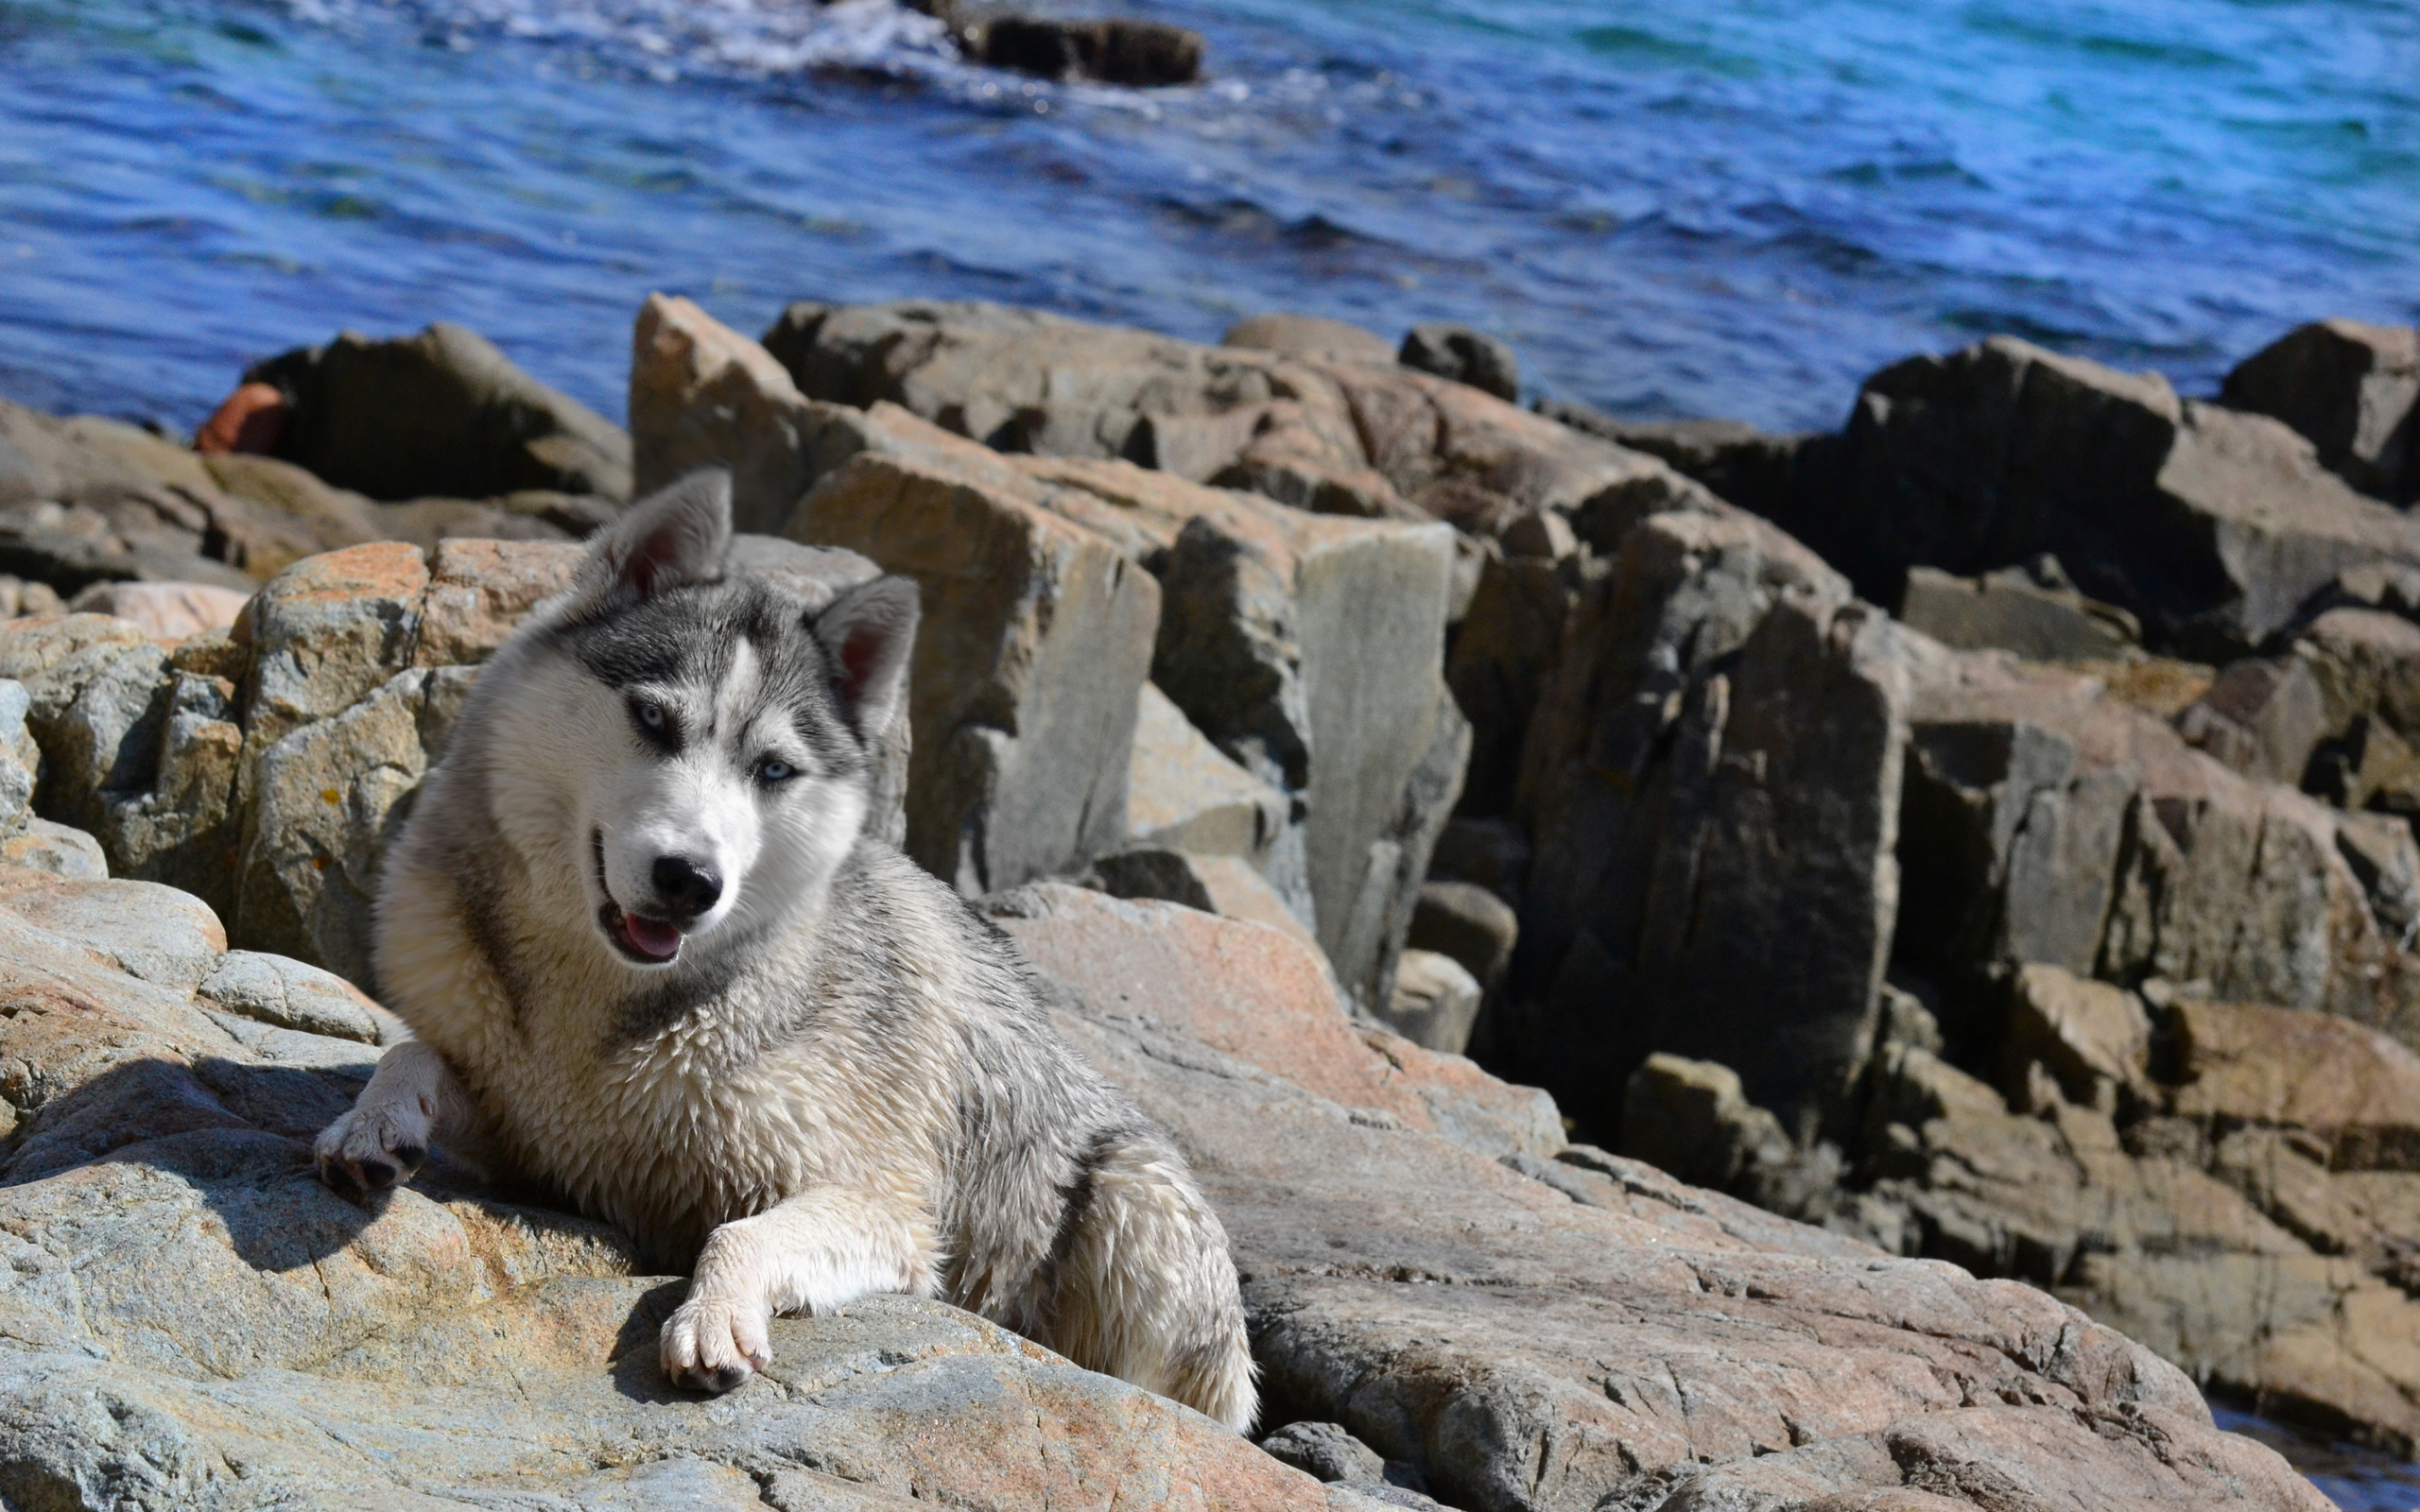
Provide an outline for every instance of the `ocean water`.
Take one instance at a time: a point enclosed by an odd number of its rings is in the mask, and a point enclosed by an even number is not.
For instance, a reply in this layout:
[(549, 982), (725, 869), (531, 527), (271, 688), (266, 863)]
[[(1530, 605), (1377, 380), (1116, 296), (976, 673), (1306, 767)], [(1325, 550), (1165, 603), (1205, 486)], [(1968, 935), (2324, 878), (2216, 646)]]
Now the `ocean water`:
[(877, 0), (0, 0), (0, 394), (41, 405), (197, 422), (248, 360), (349, 327), (383, 335), (450, 318), (483, 331), (536, 374), (618, 416), (631, 313), (648, 289), (682, 291), (752, 333), (791, 298), (973, 297), (1014, 301), (1212, 340), (1236, 317), (1277, 307), (1340, 316), (1394, 335), (1416, 319), (1463, 319), (1513, 340), (1534, 391), (1644, 417), (1716, 414), (1779, 427), (1837, 424), (1862, 375), (1899, 356), (2004, 330), (2210, 390), (2229, 365), (2297, 321), (2325, 315), (2420, 319), (2420, 6), (2396, 0), (1122, 0), (1091, 5), (1199, 26), (1215, 77), (1203, 87), (1140, 94), (1051, 85), (959, 66), (927, 21)]
[(2275, 1449), (2344, 1512), (2420, 1512), (2420, 1467), (2363, 1447), (2312, 1436), (2229, 1406), (2213, 1403), (2213, 1413), (2220, 1428), (2255, 1438)]

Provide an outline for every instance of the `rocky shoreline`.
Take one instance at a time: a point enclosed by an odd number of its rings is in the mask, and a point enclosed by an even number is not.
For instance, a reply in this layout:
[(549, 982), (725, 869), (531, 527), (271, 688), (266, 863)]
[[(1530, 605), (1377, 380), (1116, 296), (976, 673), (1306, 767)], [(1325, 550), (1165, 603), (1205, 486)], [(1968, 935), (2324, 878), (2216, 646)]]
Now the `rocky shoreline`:
[[(2409, 1456), (2420, 1446), (2420, 441), (2413, 335), (2327, 321), (2247, 360), (2216, 404), (2003, 337), (1876, 373), (1838, 433), (1787, 437), (1519, 407), (1515, 354), (1472, 331), (1423, 326), (1398, 344), (1328, 320), (1263, 317), (1215, 348), (987, 304), (793, 305), (758, 342), (661, 296), (636, 320), (628, 433), (536, 383), (467, 330), (335, 342), (258, 363), (193, 441), (1, 406), (0, 683), (0, 1092), (10, 1111), (0, 1222), (21, 1246), (0, 1475), (110, 1504), (430, 1503), (889, 1505), (900, 1494), (1006, 1508), (1089, 1497), (1173, 1504), (1667, 1508), (2324, 1504), (2265, 1449), (2212, 1430), (2194, 1381)], [(1270, 1410), (1270, 1453), (1212, 1445), (1185, 1415), (939, 1309), (887, 1303), (792, 1324), (799, 1375), (709, 1404), (653, 1390), (615, 1362), (661, 1293), (605, 1232), (432, 1176), (372, 1215), (320, 1193), (298, 1153), (392, 1029), (374, 1008), (365, 920), (384, 847), (482, 661), (629, 498), (701, 464), (726, 466), (758, 569), (835, 554), (919, 581), (926, 613), (888, 792), (902, 845), (1016, 935), (1062, 995), (1062, 1026), (1181, 1138), (1236, 1234)], [(140, 1446), (91, 1416), (123, 1400), (156, 1436)], [(251, 1300), (202, 1315), (185, 1276)], [(511, 1421), (458, 1446), (444, 1422)]]

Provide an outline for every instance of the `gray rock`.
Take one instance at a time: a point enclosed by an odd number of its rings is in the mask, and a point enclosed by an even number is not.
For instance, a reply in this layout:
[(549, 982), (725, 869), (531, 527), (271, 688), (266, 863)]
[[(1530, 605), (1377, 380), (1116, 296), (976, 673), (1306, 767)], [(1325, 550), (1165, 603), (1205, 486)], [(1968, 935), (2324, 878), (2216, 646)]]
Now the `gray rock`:
[(911, 746), (905, 850), (922, 865), (970, 896), (1071, 870), (1115, 847), (1126, 834), (1127, 786), (1141, 687), (1151, 670), (1152, 638), (1160, 618), (1161, 586), (1106, 538), (1046, 507), (1042, 489), (980, 448), (954, 440), (916, 457), (862, 452), (817, 484), (790, 520), (787, 536), (804, 543), (847, 547), (920, 584), (924, 610), (910, 670)]
[(1906, 634), (1877, 612), (1848, 601), (1844, 584), (1794, 541), (1752, 517), (1672, 513), (1647, 521), (1588, 585), (1565, 638), (1566, 651), (1528, 741), (1519, 814), (1541, 843), (1524, 896), (1521, 1001), (1504, 1027), (1515, 1070), (1545, 1084), (1585, 1126), (1612, 1127), (1622, 1084), (1650, 1053), (1663, 1050), (1733, 1064), (1754, 1100), (1792, 1121), (1831, 1116), (1870, 1054), (1898, 900), (1895, 841), (1908, 691)]
[(10, 575), (0, 574), (0, 619), (61, 611), (64, 602), (59, 593), (45, 582), (26, 580)]
[(809, 306), (766, 338), (807, 397), (864, 407), (887, 400), (958, 434), (1010, 451), (1072, 458), (1124, 458), (1188, 480), (1242, 487), (1305, 508), (1378, 518), (1447, 520), (1472, 534), (1494, 536), (1527, 508), (1576, 510), (1595, 500), (1632, 520), (1659, 508), (1703, 507), (1709, 496), (1659, 463), (1528, 414), (1467, 386), (1380, 363), (1191, 343), (989, 304), (908, 301), (880, 306)]
[(40, 749), (26, 725), (31, 699), (23, 684), (10, 679), (0, 679), (0, 839), (24, 833), (32, 818), (32, 807), (40, 763)]
[(2346, 319), (2331, 319), (2297, 327), (2231, 370), (2221, 391), (2223, 404), (2281, 420), (2314, 444), (2321, 461), (2360, 490), (2390, 502), (2404, 503), (2420, 490), (2420, 334), (2408, 327), (2381, 327)]
[(1329, 1422), (1295, 1422), (1271, 1432), (1261, 1440), (1261, 1448), (1275, 1458), (1325, 1483), (1348, 1482), (1383, 1482), (1386, 1459), (1353, 1435), (1340, 1424)]
[(1547, 402), (1537, 406), (1540, 413), (1572, 428), (1657, 458), (1726, 501), (1804, 536), (1820, 529), (1839, 502), (1847, 453), (1841, 436), (1832, 433), (1768, 434), (1741, 422), (1725, 421), (1628, 421), (1574, 404)]
[(1291, 804), (1284, 793), (1256, 778), (1219, 750), (1155, 685), (1147, 681), (1141, 688), (1128, 789), (1128, 833), (1135, 841), (1199, 854), (1236, 855), (1260, 863), (1288, 827)]
[(98, 841), (85, 832), (34, 816), (21, 833), (0, 839), (0, 865), (26, 867), (70, 880), (103, 880), (109, 876), (106, 856)]
[(1749, 1103), (1737, 1074), (1720, 1064), (1659, 1053), (1649, 1057), (1631, 1076), (1623, 1094), (1619, 1153), (1647, 1162), (1689, 1184), (1734, 1192), (1754, 1167), (1779, 1167), (1794, 1154), (1788, 1135), (1773, 1113)]
[(1495, 991), (1512, 960), (1518, 935), (1518, 914), (1496, 894), (1473, 883), (1431, 880), (1421, 887), (1407, 942), (1409, 948), (1442, 954), (1455, 959), (1486, 993)]
[(2326, 702), (2319, 680), (2305, 657), (2291, 656), (2241, 661), (2226, 668), (2202, 696), (2179, 714), (2174, 724), (2186, 741), (2229, 767), (2258, 780), (2300, 786), (2319, 743), (2331, 733)]
[(1404, 338), (1396, 356), (1402, 366), (1471, 387), (1509, 402), (1518, 398), (1520, 384), (1518, 358), (1509, 343), (1464, 326), (1432, 323), (1413, 327)]
[(384, 501), (434, 496), (475, 499), (536, 489), (628, 500), (631, 484), (629, 437), (594, 412), (527, 376), (484, 337), (441, 320), (408, 337), (374, 341), (348, 331), (325, 346), (291, 351), (248, 369), (243, 381), (269, 383), (286, 394), (289, 408), (279, 454), (331, 483)]
[(1201, 77), (1204, 47), (1201, 33), (1168, 24), (1128, 18), (1088, 20), (994, 10), (954, 0), (925, 0), (925, 8), (943, 18), (962, 52), (973, 61), (1064, 81), (1089, 80), (1137, 88), (1167, 87), (1195, 82)]
[(1220, 346), (1385, 364), (1395, 360), (1394, 348), (1380, 335), (1349, 322), (1320, 317), (1275, 313), (1248, 318), (1230, 326), (1220, 340)]
[(2137, 615), (2152, 644), (2219, 662), (2256, 650), (2343, 569), (2365, 562), (2420, 562), (2420, 524), (2357, 492), (2321, 466), (2308, 442), (2270, 419), (2179, 399), (2157, 375), (2128, 375), (2002, 336), (1946, 356), (1910, 358), (1868, 379), (1850, 420), (1845, 490), (1826, 518), (1797, 517), (1802, 536), (1869, 593), (1894, 598), (1900, 578), (1915, 564), (1966, 576), (2053, 552), (2086, 593)]
[(1451, 955), (1409, 947), (1401, 953), (1388, 1002), (1373, 1006), (1373, 1015), (1409, 1041), (1443, 1054), (1461, 1055), (1468, 1045), (1484, 996), (1481, 984)]
[(1964, 579), (1922, 565), (1910, 570), (1898, 610), (1901, 622), (1956, 649), (2005, 649), (2034, 662), (2120, 657), (2139, 637), (2132, 615), (2088, 599), (2069, 588), (2044, 585), (2024, 569), (2005, 569)]
[(1578, 565), (1510, 555), (1487, 560), (1448, 657), (1446, 679), (1459, 707), (1473, 726), (1473, 749), (1461, 812), (1472, 817), (1500, 816), (1512, 808), (1531, 721), (1560, 658), (1564, 627), (1577, 597)]

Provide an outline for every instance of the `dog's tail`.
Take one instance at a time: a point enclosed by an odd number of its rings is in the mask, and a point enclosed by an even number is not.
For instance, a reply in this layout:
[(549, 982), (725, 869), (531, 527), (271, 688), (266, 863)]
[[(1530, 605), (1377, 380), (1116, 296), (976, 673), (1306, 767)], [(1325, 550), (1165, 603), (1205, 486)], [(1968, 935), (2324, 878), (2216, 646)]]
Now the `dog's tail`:
[(1184, 1160), (1157, 1132), (1138, 1129), (1114, 1135), (1096, 1148), (1089, 1181), (1058, 1259), (1050, 1344), (1073, 1361), (1184, 1403), (1241, 1434), (1250, 1427), (1258, 1406), (1236, 1274), (1223, 1227), (1197, 1187)]

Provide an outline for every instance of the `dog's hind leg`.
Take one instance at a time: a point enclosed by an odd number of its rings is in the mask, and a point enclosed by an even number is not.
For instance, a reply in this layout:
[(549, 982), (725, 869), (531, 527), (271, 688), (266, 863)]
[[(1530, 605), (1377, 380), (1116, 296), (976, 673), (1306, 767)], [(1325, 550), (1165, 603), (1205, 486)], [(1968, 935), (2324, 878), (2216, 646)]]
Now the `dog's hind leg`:
[(660, 1337), (664, 1369), (675, 1383), (697, 1389), (727, 1391), (770, 1362), (768, 1321), (774, 1314), (800, 1310), (827, 1311), (871, 1293), (889, 1292), (922, 1297), (938, 1295), (939, 1246), (932, 1224), (920, 1206), (891, 1196), (838, 1187), (818, 1187), (788, 1199), (760, 1214), (721, 1225), (706, 1239), (688, 1297), (665, 1324)]
[(353, 1108), (320, 1134), (314, 1149), (321, 1179), (341, 1194), (358, 1197), (407, 1181), (426, 1157), (432, 1143), (445, 1145), (452, 1154), (473, 1154), (460, 1146), (477, 1144), (478, 1113), (470, 1096), (435, 1048), (412, 1040), (389, 1048)]
[(1076, 1362), (1183, 1402), (1239, 1433), (1250, 1427), (1258, 1404), (1236, 1272), (1224, 1230), (1181, 1158), (1154, 1131), (1121, 1134), (1096, 1153), (1054, 1270), (1057, 1282), (1047, 1343)]

